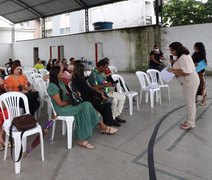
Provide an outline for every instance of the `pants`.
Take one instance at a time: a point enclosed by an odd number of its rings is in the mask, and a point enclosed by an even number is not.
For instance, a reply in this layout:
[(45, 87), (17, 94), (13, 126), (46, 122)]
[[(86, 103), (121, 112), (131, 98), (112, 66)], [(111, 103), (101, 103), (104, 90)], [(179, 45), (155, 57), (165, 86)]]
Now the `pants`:
[(126, 99), (125, 95), (124, 95), (120, 93), (114, 92), (113, 93), (112, 95), (108, 95), (114, 98), (113, 99), (113, 100), (111, 105), (113, 117), (114, 120), (115, 118), (115, 117), (119, 116), (122, 112), (124, 106), (125, 100)]
[(184, 98), (186, 103), (187, 113), (187, 122), (192, 126), (190, 127), (195, 127), (196, 112), (196, 108), (195, 99), (197, 91), (200, 81), (198, 76), (197, 73), (193, 73), (183, 77), (181, 77), (183, 89)]

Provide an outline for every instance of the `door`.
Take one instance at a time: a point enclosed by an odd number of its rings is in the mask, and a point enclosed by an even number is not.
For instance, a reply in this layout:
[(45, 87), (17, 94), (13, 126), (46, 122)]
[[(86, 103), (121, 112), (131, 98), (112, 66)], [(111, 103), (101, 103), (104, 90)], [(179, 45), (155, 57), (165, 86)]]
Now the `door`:
[(37, 62), (38, 57), (39, 59), (39, 48), (38, 47), (34, 47), (33, 50), (33, 54), (34, 64), (38, 63)]

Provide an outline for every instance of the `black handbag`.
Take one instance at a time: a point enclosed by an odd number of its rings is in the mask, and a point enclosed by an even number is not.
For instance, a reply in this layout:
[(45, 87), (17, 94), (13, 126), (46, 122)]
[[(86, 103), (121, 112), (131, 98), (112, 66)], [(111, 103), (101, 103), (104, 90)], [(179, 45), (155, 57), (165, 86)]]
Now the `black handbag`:
[(83, 100), (80, 96), (75, 85), (73, 84), (75, 83), (69, 83), (68, 86), (70, 94), (69, 96), (70, 96), (71, 103), (74, 107), (75, 106), (83, 102)]

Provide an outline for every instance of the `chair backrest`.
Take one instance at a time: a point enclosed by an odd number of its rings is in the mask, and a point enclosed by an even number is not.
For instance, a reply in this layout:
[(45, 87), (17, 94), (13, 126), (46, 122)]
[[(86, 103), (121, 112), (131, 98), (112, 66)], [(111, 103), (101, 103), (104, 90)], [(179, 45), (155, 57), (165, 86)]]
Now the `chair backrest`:
[(117, 68), (114, 66), (108, 66), (108, 67), (111, 71), (113, 74), (117, 73)]
[(6, 67), (0, 67), (1, 70), (4, 71), (5, 76), (9, 75), (8, 74)]
[(22, 68), (23, 72), (26, 71), (30, 70), (34, 72), (34, 73), (38, 73), (38, 70), (36, 68), (32, 67), (31, 67), (26, 66)]
[(43, 77), (49, 73), (49, 71), (45, 69), (39, 69), (38, 71)]
[(46, 89), (47, 89), (46, 82), (41, 78), (35, 78), (34, 80), (35, 82), (35, 84), (34, 88), (39, 92), (39, 96), (41, 100), (45, 100), (47, 98), (47, 94)]
[(129, 91), (126, 85), (124, 78), (120, 75), (116, 74), (112, 74), (112, 77), (114, 81), (118, 80), (118, 83), (116, 85), (117, 91), (121, 93), (124, 92), (128, 92)]
[(148, 76), (145, 72), (141, 71), (136, 71), (136, 76), (137, 76), (142, 89), (144, 89), (148, 88), (148, 87), (150, 84), (150, 80)]
[(158, 85), (162, 84), (163, 86), (164, 83), (161, 76), (160, 71), (159, 71), (155, 69), (149, 69), (148, 68), (147, 73), (150, 77), (150, 79), (152, 84), (158, 84)]
[(30, 80), (31, 78), (34, 85), (35, 83), (35, 79), (40, 78), (42, 79), (44, 77), (40, 74), (38, 73), (34, 73), (30, 75)]
[(23, 70), (23, 73), (26, 77), (29, 82), (32, 83), (33, 81), (31, 77), (31, 74), (36, 73), (32, 70)]
[[(23, 107), (25, 109), (25, 113), (27, 114), (31, 113), (29, 111), (29, 106), (27, 97), (24, 93), (18, 92), (6, 92), (0, 96), (0, 107), (3, 114), (4, 119), (12, 120), (15, 117), (22, 115), (23, 111)], [(6, 118), (5, 112), (2, 110), (5, 109), (5, 107), (8, 113), (8, 118)], [(23, 106), (21, 107), (20, 108), (20, 103), (23, 103)]]

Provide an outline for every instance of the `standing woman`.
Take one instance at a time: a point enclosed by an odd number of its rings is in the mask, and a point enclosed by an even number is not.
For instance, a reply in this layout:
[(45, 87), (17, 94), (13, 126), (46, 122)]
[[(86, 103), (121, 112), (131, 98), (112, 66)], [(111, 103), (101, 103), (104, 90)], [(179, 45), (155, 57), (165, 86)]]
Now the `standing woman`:
[(179, 42), (174, 42), (169, 45), (169, 48), (170, 52), (173, 56), (177, 56), (177, 58), (173, 65), (173, 68), (169, 69), (176, 75), (177, 79), (182, 86), (183, 90), (184, 98), (186, 102), (187, 114), (187, 120), (183, 123), (180, 124), (180, 128), (187, 130), (195, 127), (196, 111), (195, 97), (199, 84), (199, 78), (197, 73), (196, 73), (194, 64), (192, 59), (190, 55), (189, 56), (189, 51)]
[[(195, 51), (192, 56), (193, 61), (195, 64), (195, 65), (200, 62), (200, 61), (205, 60), (207, 64), (206, 55), (206, 53), (204, 44), (202, 42), (198, 42), (194, 44), (194, 51)], [(205, 69), (204, 69), (199, 72), (198, 73), (200, 81), (200, 86), (199, 84), (198, 90), (196, 96), (196, 101), (198, 101), (198, 95), (201, 95), (202, 96), (202, 100), (200, 104), (200, 105), (205, 106), (206, 104), (206, 95), (207, 97), (206, 89), (206, 85), (204, 77), (205, 73)]]

